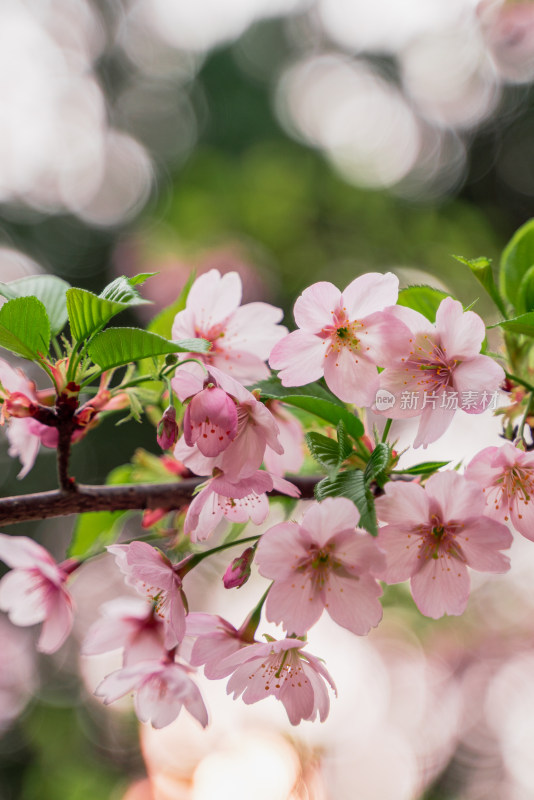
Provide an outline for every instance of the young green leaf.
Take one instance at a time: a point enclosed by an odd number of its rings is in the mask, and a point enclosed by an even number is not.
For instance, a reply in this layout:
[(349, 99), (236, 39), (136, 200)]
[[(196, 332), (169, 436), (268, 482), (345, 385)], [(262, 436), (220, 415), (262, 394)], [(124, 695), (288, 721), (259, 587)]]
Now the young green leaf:
[(372, 452), (365, 469), (364, 476), (367, 483), (373, 480), (379, 480), (389, 464), (391, 457), (391, 447), (385, 443), (378, 443)]
[(522, 334), (530, 337), (534, 337), (534, 310), (514, 318), (502, 321), (493, 325), (487, 326), (489, 328), (499, 327), (516, 334)]
[(348, 436), (344, 422), (340, 420), (337, 426), (337, 433), (338, 445), (341, 462), (348, 458), (353, 451), (353, 446)]
[(441, 468), (446, 466), (452, 462), (448, 461), (427, 461), (402, 470), (396, 470), (396, 472), (409, 475), (423, 475), (437, 471)]
[(67, 321), (66, 292), (70, 287), (67, 282), (53, 275), (35, 275), (26, 277), (7, 283), (0, 283), (0, 296), (10, 299), (32, 296), (37, 298), (45, 307), (50, 323), (51, 335), (54, 336), (61, 332)]
[(151, 301), (146, 300), (141, 297), (135, 287), (142, 284), (149, 278), (158, 273), (144, 273), (130, 278), (123, 276), (118, 277), (104, 288), (99, 297), (112, 301), (122, 303), (127, 306), (131, 306), (150, 303)]
[(0, 309), (0, 346), (29, 360), (37, 360), (39, 354), (46, 356), (50, 345), (50, 323), (43, 303), (35, 297), (22, 297), (9, 300)]
[(328, 497), (346, 497), (353, 501), (360, 512), (359, 526), (364, 528), (373, 536), (378, 536), (378, 528), (373, 495), (367, 485), (364, 474), (361, 470), (352, 470), (339, 473), (333, 477), (326, 477), (315, 486), (315, 497), (320, 501)]
[(339, 446), (337, 441), (321, 434), (316, 432), (309, 432), (305, 437), (308, 448), (313, 458), (328, 472), (334, 472), (338, 470), (342, 460), (340, 456)]
[(206, 352), (209, 348), (209, 343), (202, 339), (184, 340), (177, 342), (172, 342), (159, 335), (137, 328), (110, 328), (95, 335), (88, 347), (88, 356), (104, 371), (147, 358), (178, 352)]
[(504, 302), (495, 283), (493, 276), (491, 259), (484, 257), (480, 257), (473, 259), (469, 259), (455, 254), (453, 258), (469, 267), (475, 278), (479, 281), (491, 298), (503, 316), (507, 316)]
[(502, 293), (515, 308), (519, 311), (518, 294), (522, 279), (529, 269), (534, 266), (534, 218), (518, 229), (503, 251), (500, 266), (500, 288)]
[[(121, 276), (108, 285), (99, 296), (89, 291), (77, 288), (71, 288), (66, 292), (68, 314), (73, 337), (77, 341), (83, 341), (102, 329), (112, 318), (122, 311), (130, 307), (151, 302), (140, 297), (135, 287), (136, 278), (129, 279)], [(147, 273), (142, 276), (136, 276), (143, 278)]]
[(521, 280), (517, 295), (516, 310), (521, 313), (529, 312), (534, 310), (534, 265), (526, 271)]
[(262, 399), (277, 399), (313, 414), (335, 426), (342, 420), (346, 430), (353, 438), (360, 438), (364, 432), (363, 425), (356, 415), (347, 409), (345, 405), (328, 390), (318, 383), (314, 383), (301, 387), (283, 387), (278, 378), (274, 377), (259, 382), (249, 389), (259, 389)]
[(398, 297), (398, 305), (404, 306), (412, 309), (422, 314), (432, 322), (435, 322), (436, 314), (438, 308), (443, 299), (450, 295), (442, 291), (426, 285), (414, 285), (401, 290)]

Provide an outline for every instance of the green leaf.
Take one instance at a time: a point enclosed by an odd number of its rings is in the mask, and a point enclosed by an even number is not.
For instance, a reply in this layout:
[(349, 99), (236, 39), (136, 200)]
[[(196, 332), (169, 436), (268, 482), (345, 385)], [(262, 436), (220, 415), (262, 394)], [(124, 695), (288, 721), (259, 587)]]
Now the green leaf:
[(339, 451), (341, 461), (344, 461), (353, 451), (352, 444), (348, 436), (343, 420), (340, 420), (337, 426), (337, 435)]
[(176, 342), (170, 341), (159, 335), (137, 328), (121, 327), (123, 328), (110, 328), (95, 335), (88, 347), (89, 357), (103, 370), (107, 370), (146, 358), (179, 352), (206, 352), (209, 348), (209, 342), (202, 339), (184, 340)]
[(315, 432), (308, 433), (305, 437), (308, 447), (312, 456), (327, 472), (332, 473), (337, 471), (345, 459), (349, 456), (352, 451), (352, 446), (346, 432), (344, 424), (340, 421), (337, 428), (338, 437), (337, 441), (322, 434)]
[(514, 318), (502, 321), (493, 325), (486, 327), (491, 328), (499, 327), (516, 334), (522, 334), (530, 337), (534, 337), (534, 310)]
[(534, 265), (526, 271), (521, 280), (517, 295), (516, 310), (522, 313), (534, 310)]
[(364, 473), (360, 470), (352, 470), (338, 473), (335, 477), (326, 477), (315, 486), (315, 497), (320, 501), (328, 497), (346, 497), (354, 502), (360, 512), (359, 526), (363, 527), (373, 536), (378, 536), (378, 529), (373, 495), (366, 483)]
[(478, 280), (489, 295), (503, 316), (506, 316), (506, 310), (503, 300), (495, 283), (491, 263), (491, 259), (484, 257), (480, 257), (473, 259), (469, 259), (455, 254), (453, 258), (469, 267), (474, 277)]
[(136, 278), (128, 279), (122, 276), (108, 285), (99, 297), (90, 291), (77, 288), (71, 288), (66, 292), (68, 314), (73, 337), (77, 341), (82, 341), (99, 331), (117, 314), (130, 307), (151, 302), (141, 298), (134, 287)]
[(518, 229), (503, 251), (500, 266), (500, 288), (503, 295), (519, 310), (518, 301), (518, 294), (522, 279), (527, 272), (534, 264), (534, 218)]
[(9, 300), (0, 309), (0, 346), (29, 360), (38, 360), (38, 353), (46, 357), (50, 344), (50, 323), (43, 303), (35, 297), (22, 297)]
[(342, 421), (347, 432), (355, 438), (361, 437), (364, 432), (363, 425), (356, 415), (349, 411), (343, 403), (329, 391), (318, 383), (312, 383), (303, 387), (283, 387), (278, 378), (274, 377), (259, 382), (249, 389), (260, 389), (262, 399), (277, 399), (285, 403), (302, 409), (336, 426)]
[(316, 432), (312, 432), (305, 435), (306, 442), (312, 456), (327, 472), (337, 471), (341, 463), (338, 441), (335, 440)]
[(77, 521), (70, 546), (68, 550), (68, 557), (82, 559), (101, 550), (116, 541), (121, 531), (126, 511), (103, 511), (101, 512), (91, 512), (80, 514)]
[(140, 285), (150, 278), (158, 273), (143, 273), (131, 278), (125, 276), (121, 276), (117, 278), (105, 287), (101, 293), (100, 297), (111, 301), (123, 303), (127, 306), (131, 306), (150, 303), (151, 301), (146, 300), (141, 297), (135, 288), (136, 285)]
[(403, 474), (412, 475), (422, 475), (434, 472), (451, 463), (450, 461), (429, 461), (427, 462), (423, 462), (406, 469), (398, 470), (396, 471)]
[(432, 322), (435, 322), (436, 314), (438, 308), (443, 299), (449, 296), (447, 293), (426, 285), (414, 285), (401, 290), (399, 293), (397, 304), (402, 306), (410, 308), (422, 314)]
[(0, 296), (10, 299), (32, 296), (37, 298), (44, 306), (49, 318), (52, 336), (57, 335), (63, 328), (67, 322), (66, 291), (71, 287), (67, 282), (53, 275), (34, 275), (7, 283), (0, 283)]
[(188, 295), (197, 273), (192, 272), (177, 299), (171, 304), (156, 315), (149, 324), (147, 330), (169, 338), (171, 337), (173, 324), (176, 314), (185, 309)]
[(365, 469), (364, 476), (367, 483), (373, 480), (379, 480), (383, 475), (390, 462), (391, 456), (391, 447), (385, 443), (378, 443), (372, 452)]

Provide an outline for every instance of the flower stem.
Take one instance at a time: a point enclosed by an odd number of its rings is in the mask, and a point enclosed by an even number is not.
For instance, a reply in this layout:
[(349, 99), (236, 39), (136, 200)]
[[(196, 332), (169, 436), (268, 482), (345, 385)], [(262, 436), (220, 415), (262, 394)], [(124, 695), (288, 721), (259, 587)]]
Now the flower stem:
[(182, 577), (199, 564), (204, 558), (232, 547), (255, 541), (259, 539), (261, 535), (257, 535), (225, 543), (209, 550), (188, 556), (177, 566), (180, 577)]
[(387, 442), (387, 438), (393, 421), (391, 418), (388, 418), (386, 422), (384, 430), (382, 435), (381, 442), (383, 443)]

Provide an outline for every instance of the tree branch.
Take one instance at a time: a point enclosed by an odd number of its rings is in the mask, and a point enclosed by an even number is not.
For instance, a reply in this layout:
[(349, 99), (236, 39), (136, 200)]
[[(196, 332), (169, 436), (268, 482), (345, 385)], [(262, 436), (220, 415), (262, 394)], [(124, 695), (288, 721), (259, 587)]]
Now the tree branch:
[[(191, 501), (193, 490), (207, 479), (203, 478), (188, 478), (176, 483), (116, 485), (77, 485), (75, 490), (57, 490), (27, 495), (19, 495), (0, 499), (0, 525), (4, 526), (16, 523), (50, 518), (93, 511), (140, 510), (161, 508), (170, 511), (179, 509)], [(291, 482), (300, 489), (302, 498), (312, 498), (315, 484), (324, 476), (296, 476), (291, 478)], [(270, 496), (286, 496), (274, 490)]]

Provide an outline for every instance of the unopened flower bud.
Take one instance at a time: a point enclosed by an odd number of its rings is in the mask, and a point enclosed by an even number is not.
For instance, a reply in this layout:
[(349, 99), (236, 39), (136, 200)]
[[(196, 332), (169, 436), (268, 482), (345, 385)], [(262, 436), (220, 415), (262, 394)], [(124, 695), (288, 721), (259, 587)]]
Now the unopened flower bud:
[(248, 548), (238, 557), (233, 560), (227, 569), (223, 577), (223, 582), (226, 589), (239, 588), (247, 582), (251, 573), (251, 567), (254, 557), (256, 546)]
[(158, 425), (157, 432), (157, 441), (161, 448), (164, 450), (168, 449), (174, 445), (178, 438), (179, 429), (176, 420), (176, 411), (174, 407), (170, 405), (165, 411)]
[(169, 354), (165, 356), (165, 362), (166, 366), (170, 366), (175, 365), (178, 361), (178, 357), (174, 354)]

